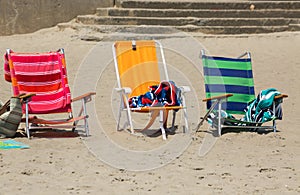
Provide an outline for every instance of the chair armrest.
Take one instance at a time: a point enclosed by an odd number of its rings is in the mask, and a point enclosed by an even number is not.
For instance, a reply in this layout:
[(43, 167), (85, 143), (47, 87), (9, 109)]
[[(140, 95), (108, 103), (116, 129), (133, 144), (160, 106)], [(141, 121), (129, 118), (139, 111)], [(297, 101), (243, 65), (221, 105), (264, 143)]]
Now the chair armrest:
[(189, 86), (179, 86), (179, 87), (183, 93), (188, 92), (192, 91), (191, 90)]
[(275, 95), (274, 99), (287, 98), (289, 96), (285, 94), (281, 94), (276, 96)]
[(225, 95), (216, 96), (209, 98), (203, 99), (202, 101), (204, 102), (217, 99), (223, 99), (233, 96), (233, 94), (223, 94)]
[(18, 96), (14, 96), (20, 99), (24, 102), (29, 102), (31, 99), (31, 97), (37, 95), (35, 94), (28, 94), (22, 93), (24, 94), (19, 94)]
[(116, 91), (120, 93), (120, 92), (124, 92), (126, 94), (130, 94), (132, 92), (131, 88), (127, 87), (122, 87), (124, 88), (115, 88)]
[(21, 94), (15, 97), (17, 97), (21, 99), (27, 99), (31, 97), (37, 95), (35, 94), (28, 94), (22, 93), (24, 94)]
[(71, 101), (73, 102), (86, 98), (91, 98), (92, 95), (96, 95), (96, 92), (91, 92), (87, 93), (72, 99)]
[[(23, 102), (27, 103), (29, 102), (31, 97), (37, 95), (35, 94), (27, 94), (23, 93), (16, 96), (13, 96), (13, 98), (17, 98), (20, 99), (21, 103), (25, 103)], [(6, 111), (10, 104), (10, 100), (7, 101), (7, 102), (3, 104), (0, 108), (0, 115), (1, 115), (6, 112)]]

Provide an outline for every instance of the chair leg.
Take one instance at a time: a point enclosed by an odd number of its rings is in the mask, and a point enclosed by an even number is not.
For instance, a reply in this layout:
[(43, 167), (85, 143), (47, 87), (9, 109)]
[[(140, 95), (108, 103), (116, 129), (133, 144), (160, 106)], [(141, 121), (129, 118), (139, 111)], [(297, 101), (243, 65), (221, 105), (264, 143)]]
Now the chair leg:
[[(84, 122), (84, 128), (86, 136), (87, 137), (89, 136), (89, 132), (88, 119), (87, 120), (88, 116), (86, 106), (87, 100), (88, 100), (87, 98), (83, 98), (81, 101), (82, 105), (81, 104), (81, 108), (78, 114), (78, 117), (83, 115), (84, 117), (85, 115)], [(73, 124), (72, 132), (73, 130), (74, 132), (79, 121), (74, 121)], [(73, 118), (73, 114), (72, 113), (68, 113), (71, 115), (68, 117)]]
[(118, 117), (117, 126), (117, 131), (120, 131), (120, 123), (122, 111), (122, 106), (123, 102), (121, 101), (120, 100), (120, 105), (118, 113)]
[(162, 137), (164, 141), (165, 140), (167, 139), (166, 136), (166, 132), (164, 126), (164, 111), (162, 110), (160, 110), (160, 118), (159, 123), (160, 121), (160, 128), (162, 133)]
[(188, 133), (189, 132), (189, 128), (187, 114), (186, 108), (183, 109), (184, 114), (185, 126), (185, 132), (183, 133)]
[(132, 119), (130, 111), (130, 109), (127, 109), (127, 116), (130, 128), (131, 133), (134, 134), (134, 130), (133, 126)]
[(127, 120), (129, 124), (131, 133), (134, 134), (134, 132), (132, 120), (131, 113), (128, 101), (126, 99), (125, 105), (126, 103), (127, 113)]
[[(163, 118), (164, 122), (164, 128), (167, 129), (168, 118), (169, 112), (167, 109), (165, 112), (164, 110), (164, 120)], [(172, 122), (172, 127), (170, 128), (173, 128), (173, 119)]]
[(187, 116), (187, 112), (185, 100), (185, 96), (183, 94), (182, 97), (182, 104), (184, 108), (183, 109), (184, 114), (185, 126), (184, 133), (188, 133), (189, 132), (189, 128)]
[(86, 101), (84, 97), (82, 100), (83, 113), (85, 117), (86, 116), (84, 119), (84, 126), (86, 134), (86, 137), (90, 136), (89, 135), (89, 131), (88, 120), (87, 116), (88, 118), (86, 106)]
[(220, 101), (218, 104), (218, 135), (221, 136), (221, 105), (222, 105)]
[[(72, 125), (73, 127), (72, 128), (72, 132), (75, 132), (77, 123), (76, 122), (75, 120)], [(69, 119), (72, 119), (73, 117), (73, 113), (71, 112), (69, 112)]]
[(26, 101), (25, 104), (25, 116), (26, 118), (25, 131), (27, 135), (27, 138), (30, 139), (30, 135), (29, 124), (29, 116), (28, 105), (28, 101)]
[(176, 116), (176, 112), (174, 110), (173, 113), (172, 124), (171, 128), (174, 129)]
[(196, 128), (196, 132), (198, 132), (200, 127), (202, 126), (204, 121), (207, 120), (207, 119), (209, 115), (213, 110), (218, 103), (220, 101), (214, 101), (214, 102), (211, 106), (210, 108), (205, 115), (201, 120), (197, 126)]
[[(276, 106), (274, 101), (273, 103), (273, 111), (274, 117), (276, 114)], [(275, 134), (276, 131), (276, 122), (274, 118), (273, 123), (273, 130)]]

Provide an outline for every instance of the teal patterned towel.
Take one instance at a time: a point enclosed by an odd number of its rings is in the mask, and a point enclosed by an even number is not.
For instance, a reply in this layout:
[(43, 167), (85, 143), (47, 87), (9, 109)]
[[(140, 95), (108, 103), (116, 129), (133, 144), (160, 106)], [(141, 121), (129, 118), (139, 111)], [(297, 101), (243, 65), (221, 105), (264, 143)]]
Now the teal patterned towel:
[(20, 148), (22, 149), (29, 148), (29, 146), (20, 142), (18, 142), (14, 140), (6, 140), (4, 141), (0, 141), (0, 149), (13, 149)]

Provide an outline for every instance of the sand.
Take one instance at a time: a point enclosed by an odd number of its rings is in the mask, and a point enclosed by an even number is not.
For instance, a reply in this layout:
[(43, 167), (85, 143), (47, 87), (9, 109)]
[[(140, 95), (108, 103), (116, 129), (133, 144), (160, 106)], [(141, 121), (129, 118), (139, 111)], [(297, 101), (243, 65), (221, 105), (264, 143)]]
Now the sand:
[[(205, 48), (210, 54), (228, 56), (237, 56), (246, 50), (252, 53), (256, 93), (271, 86), (290, 96), (283, 103), (284, 120), (278, 122), (278, 133), (259, 134), (252, 132), (229, 132), (218, 138), (213, 136), (207, 125), (203, 126), (198, 134), (191, 136), (183, 133), (180, 125), (176, 135), (170, 135), (167, 141), (163, 141), (161, 137), (134, 136), (122, 131), (117, 133), (115, 119), (117, 98), (113, 89), (116, 85), (116, 78), (112, 61), (111, 40), (107, 38), (100, 42), (84, 41), (80, 39), (80, 33), (68, 28), (62, 31), (55, 27), (28, 34), (0, 37), (0, 51), (4, 54), (6, 48), (21, 52), (41, 52), (64, 48), (66, 52), (69, 82), (75, 95), (89, 91), (96, 91), (97, 94), (89, 108), (92, 112), (90, 120), (91, 137), (58, 138), (36, 137), (30, 140), (21, 136), (14, 139), (29, 145), (30, 149), (0, 150), (0, 172), (1, 194), (195, 194), (298, 194), (300, 190), (300, 162), (299, 119), (297, 115), (300, 109), (299, 100), (300, 90), (299, 86), (300, 64), (298, 57), (300, 49), (300, 32), (288, 32), (254, 35), (224, 36), (210, 36), (199, 34), (188, 35), (184, 38), (169, 38), (160, 40), (166, 47), (166, 56), (170, 69), (170, 77), (180, 85), (189, 85), (193, 90), (187, 97), (190, 130), (194, 129), (205, 109), (201, 100), (204, 96), (203, 83), (201, 75), (201, 64), (199, 58), (199, 48)], [(1, 91), (0, 98), (3, 102), (11, 96), (11, 86), (2, 78), (0, 85)], [(137, 120), (138, 124), (144, 123), (147, 119)], [(3, 67), (0, 73), (3, 76)], [(0, 63), (4, 64), (2, 57)]]

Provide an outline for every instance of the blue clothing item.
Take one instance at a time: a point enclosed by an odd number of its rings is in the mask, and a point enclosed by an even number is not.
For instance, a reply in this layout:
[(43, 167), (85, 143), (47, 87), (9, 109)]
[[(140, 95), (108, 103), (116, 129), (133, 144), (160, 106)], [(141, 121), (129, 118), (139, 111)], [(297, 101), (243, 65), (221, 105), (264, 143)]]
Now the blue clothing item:
[(173, 81), (161, 81), (159, 85), (151, 86), (149, 86), (149, 92), (147, 92), (138, 96), (131, 97), (129, 100), (129, 105), (131, 108), (135, 108), (149, 106), (177, 106), (181, 105), (181, 92), (179, 88), (177, 87)]

